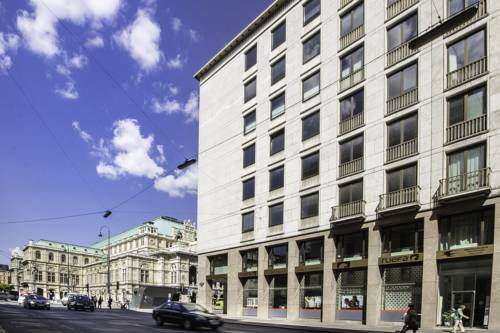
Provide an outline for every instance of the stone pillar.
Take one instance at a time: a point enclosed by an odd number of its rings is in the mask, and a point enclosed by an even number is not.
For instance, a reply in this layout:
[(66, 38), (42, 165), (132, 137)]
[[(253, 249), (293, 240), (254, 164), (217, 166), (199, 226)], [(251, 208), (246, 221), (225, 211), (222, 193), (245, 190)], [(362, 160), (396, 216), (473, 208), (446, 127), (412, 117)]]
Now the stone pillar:
[(424, 219), (424, 248), (423, 267), (421, 311), (421, 327), (424, 329), (431, 329), (435, 327), (437, 322), (437, 301), (438, 275), (436, 259), (436, 252), (439, 247), (439, 240), (438, 219), (431, 219), (431, 215), (426, 215)]
[(324, 262), (323, 285), (323, 298), (322, 321), (325, 322), (330, 323), (335, 321), (336, 293), (336, 282), (332, 268), (332, 264), (335, 260), (336, 251), (333, 236), (327, 235), (324, 239)]
[(268, 319), (269, 299), (269, 285), (264, 274), (265, 269), (267, 269), (268, 265), (268, 254), (265, 246), (259, 246), (258, 251), (258, 312), (257, 317), (260, 319)]
[(495, 211), (494, 216), (495, 220), (494, 227), (494, 249), (492, 269), (492, 275), (491, 294), (489, 316), (489, 323), (488, 328), (491, 330), (500, 330), (500, 316), (494, 314), (500, 313), (500, 204), (497, 202), (495, 205)]
[(287, 263), (288, 270), (287, 293), (287, 320), (298, 320), (299, 316), (299, 299), (300, 287), (299, 282), (297, 276), (295, 272), (295, 268), (298, 264), (299, 260), (299, 249), (296, 241), (292, 240), (288, 242), (288, 265)]
[(366, 311), (366, 324), (369, 326), (377, 326), (380, 320), (381, 310), (382, 280), (378, 263), (378, 259), (380, 256), (382, 247), (380, 233), (378, 229), (370, 225), (368, 233), (369, 233), (368, 246), (368, 263), (367, 288)]
[(228, 257), (228, 269), (226, 290), (224, 295), (226, 303), (227, 309), (227, 315), (230, 317), (238, 317), (242, 316), (243, 296), (243, 291), (241, 282), (238, 276), (238, 272), (240, 272), (242, 268), (242, 259), (241, 255), (238, 250), (230, 250), (227, 255)]
[(208, 309), (212, 309), (211, 299), (212, 291), (209, 281), (206, 280), (206, 276), (210, 273), (210, 266), (209, 262), (208, 257), (204, 255), (200, 255), (198, 258), (198, 268), (197, 272), (198, 290), (197, 298), (196, 299), (197, 303), (207, 308)]

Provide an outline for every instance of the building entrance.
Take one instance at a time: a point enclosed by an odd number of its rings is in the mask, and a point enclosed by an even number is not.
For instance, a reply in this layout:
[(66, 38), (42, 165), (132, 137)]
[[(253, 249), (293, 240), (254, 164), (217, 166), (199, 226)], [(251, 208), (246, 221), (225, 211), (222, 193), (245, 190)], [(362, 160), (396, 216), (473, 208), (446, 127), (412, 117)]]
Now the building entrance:
[(474, 322), (474, 315), (475, 295), (475, 291), (452, 291), (452, 297), (451, 301), (454, 309), (458, 309), (462, 305), (467, 306), (463, 313), (470, 319), (463, 318), (463, 323), (464, 327), (472, 327)]

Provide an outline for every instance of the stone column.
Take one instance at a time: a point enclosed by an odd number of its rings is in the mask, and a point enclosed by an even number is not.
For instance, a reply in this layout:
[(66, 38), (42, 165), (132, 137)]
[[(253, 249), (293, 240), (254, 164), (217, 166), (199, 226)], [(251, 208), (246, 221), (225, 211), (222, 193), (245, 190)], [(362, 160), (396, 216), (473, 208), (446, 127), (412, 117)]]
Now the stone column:
[(260, 319), (268, 319), (269, 299), (269, 287), (268, 283), (264, 274), (265, 269), (267, 269), (268, 265), (268, 254), (265, 246), (259, 246), (258, 251), (258, 309), (258, 313), (257, 317)]
[(336, 252), (333, 236), (327, 235), (324, 239), (324, 262), (323, 285), (323, 300), (322, 321), (325, 322), (330, 323), (335, 321), (336, 291), (336, 282), (332, 268), (332, 264), (335, 260), (335, 250)]
[(366, 324), (369, 326), (377, 326), (380, 320), (381, 310), (382, 280), (378, 263), (378, 259), (381, 254), (382, 244), (379, 230), (374, 230), (373, 224), (371, 224), (368, 230), (369, 235), (368, 244), (368, 263), (367, 288), (366, 311)]
[(242, 268), (242, 258), (238, 250), (230, 250), (227, 255), (228, 255), (228, 263), (227, 286), (224, 296), (225, 298), (227, 309), (227, 315), (230, 317), (238, 317), (242, 316), (243, 295), (242, 286), (238, 274)]
[(198, 258), (198, 265), (197, 276), (198, 286), (197, 303), (211, 310), (212, 306), (211, 301), (212, 289), (210, 285), (209, 281), (206, 280), (206, 276), (210, 273), (210, 266), (209, 262), (208, 257), (204, 255), (200, 255)]
[(424, 250), (423, 267), (421, 311), (421, 327), (424, 329), (431, 329), (436, 326), (437, 298), (438, 274), (436, 260), (436, 252), (439, 247), (439, 240), (438, 219), (431, 219), (430, 213), (424, 217)]
[(287, 263), (288, 270), (287, 293), (287, 320), (297, 320), (299, 317), (299, 299), (300, 287), (299, 282), (297, 276), (295, 272), (295, 268), (298, 264), (299, 260), (299, 249), (296, 241), (292, 240), (288, 242), (288, 265)]
[(496, 201), (495, 207), (495, 211), (494, 216), (495, 220), (494, 227), (494, 249), (492, 269), (492, 275), (491, 294), (489, 316), (489, 323), (488, 328), (491, 330), (500, 330), (500, 316), (494, 315), (500, 313), (500, 204)]

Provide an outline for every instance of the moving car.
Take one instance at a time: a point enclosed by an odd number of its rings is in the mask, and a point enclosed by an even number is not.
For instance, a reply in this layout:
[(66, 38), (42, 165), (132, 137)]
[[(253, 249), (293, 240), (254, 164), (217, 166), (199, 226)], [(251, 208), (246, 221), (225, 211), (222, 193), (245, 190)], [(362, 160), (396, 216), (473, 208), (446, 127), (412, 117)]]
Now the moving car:
[(67, 293), (61, 300), (61, 302), (63, 306), (67, 306), (68, 300), (69, 297), (73, 295), (78, 295), (77, 293), (69, 292), (71, 293)]
[(17, 301), (19, 305), (23, 305), (24, 303), (24, 299), (29, 295), (21, 295), (19, 296)]
[(158, 326), (160, 326), (167, 322), (181, 325), (188, 330), (201, 327), (211, 328), (212, 330), (216, 330), (223, 325), (222, 319), (218, 316), (210, 312), (200, 305), (191, 303), (171, 302), (167, 302), (153, 310), (152, 316)]
[(3, 292), (0, 292), (0, 301), (8, 301), (13, 300), (14, 297), (11, 294)]
[(23, 303), (24, 308), (30, 309), (34, 308), (35, 309), (39, 309), (39, 308), (47, 310), (50, 310), (50, 305), (45, 297), (37, 295), (27, 295), (24, 300)]
[(67, 302), (67, 309), (70, 310), (72, 309), (77, 310), (81, 309), (82, 310), (89, 310), (93, 312), (95, 309), (94, 303), (93, 302), (88, 296), (84, 295), (70, 295)]

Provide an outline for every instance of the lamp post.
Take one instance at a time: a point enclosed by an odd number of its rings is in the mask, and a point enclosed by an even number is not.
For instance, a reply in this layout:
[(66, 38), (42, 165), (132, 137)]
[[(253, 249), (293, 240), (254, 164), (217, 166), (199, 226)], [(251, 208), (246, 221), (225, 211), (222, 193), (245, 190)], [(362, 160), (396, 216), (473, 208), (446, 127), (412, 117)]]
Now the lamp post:
[(37, 267), (33, 267), (32, 269), (32, 273), (34, 278), (33, 282), (34, 284), (34, 293), (37, 294), (37, 286), (36, 282), (38, 277), (38, 271)]
[(70, 247), (62, 245), (64, 250), (67, 254), (66, 262), (67, 264), (67, 292), (69, 295), (70, 289), (70, 253), (69, 248)]
[(111, 288), (110, 277), (110, 229), (108, 226), (104, 225), (100, 228), (98, 237), (103, 238), (102, 231), (104, 228), (107, 229), (108, 242), (107, 251), (107, 288), (108, 298), (111, 297), (111, 293), (110, 288)]

